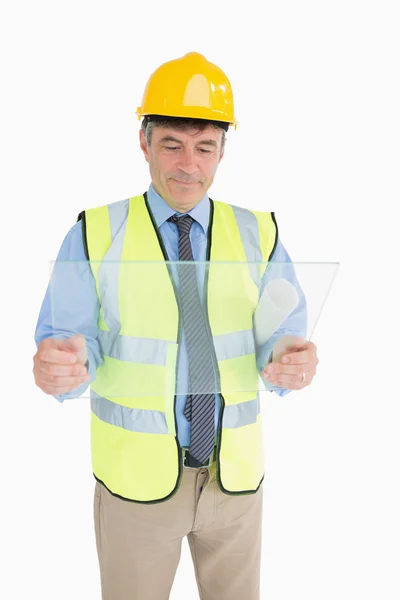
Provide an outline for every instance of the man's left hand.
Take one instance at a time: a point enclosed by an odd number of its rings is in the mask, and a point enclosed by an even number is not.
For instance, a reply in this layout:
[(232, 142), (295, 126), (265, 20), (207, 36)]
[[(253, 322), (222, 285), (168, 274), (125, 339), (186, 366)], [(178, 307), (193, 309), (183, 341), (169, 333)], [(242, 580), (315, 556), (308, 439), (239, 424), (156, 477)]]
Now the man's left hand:
[[(292, 347), (283, 354), (280, 361), (271, 362), (262, 372), (261, 377), (265, 378), (272, 384), (286, 389), (299, 390), (310, 385), (316, 373), (316, 368), (319, 361), (317, 357), (317, 346), (312, 342), (299, 338), (298, 343), (299, 347)], [(305, 374), (303, 381), (303, 373)]]

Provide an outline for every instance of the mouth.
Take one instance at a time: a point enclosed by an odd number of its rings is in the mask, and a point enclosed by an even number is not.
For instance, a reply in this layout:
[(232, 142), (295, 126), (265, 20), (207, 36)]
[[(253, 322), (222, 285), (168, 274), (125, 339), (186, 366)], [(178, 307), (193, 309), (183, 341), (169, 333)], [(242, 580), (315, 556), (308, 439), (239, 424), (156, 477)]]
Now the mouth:
[(195, 185), (200, 182), (185, 182), (175, 179), (173, 179), (178, 185), (186, 187), (190, 187)]

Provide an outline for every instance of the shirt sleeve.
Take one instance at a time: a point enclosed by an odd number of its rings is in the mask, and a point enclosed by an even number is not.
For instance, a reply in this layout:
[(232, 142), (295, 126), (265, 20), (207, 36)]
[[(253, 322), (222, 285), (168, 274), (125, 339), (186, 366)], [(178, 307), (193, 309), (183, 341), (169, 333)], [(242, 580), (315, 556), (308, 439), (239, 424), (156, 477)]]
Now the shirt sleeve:
[[(284, 335), (294, 335), (306, 338), (307, 332), (307, 306), (305, 297), (296, 276), (294, 266), (288, 253), (279, 239), (270, 263), (282, 263), (276, 265), (276, 269), (273, 264), (268, 266), (263, 276), (260, 291), (260, 298), (268, 281), (278, 276), (284, 278), (294, 286), (299, 296), (299, 301), (297, 306), (281, 325), (263, 345), (257, 348), (256, 352), (257, 368), (260, 375), (265, 368), (272, 359), (272, 353), (273, 347), (277, 340)], [(285, 396), (293, 390), (279, 387), (270, 383), (266, 379), (262, 378), (265, 387), (269, 392), (274, 392), (280, 396)]]
[(70, 230), (64, 239), (56, 259), (40, 311), (34, 336), (37, 347), (43, 339), (49, 337), (68, 338), (77, 333), (84, 334), (86, 341), (88, 356), (90, 381), (82, 384), (68, 393), (52, 396), (60, 402), (64, 400), (81, 396), (96, 377), (97, 368), (104, 362), (98, 341), (98, 328), (99, 304), (94, 277), (85, 253), (82, 236), (82, 221), (78, 221)]

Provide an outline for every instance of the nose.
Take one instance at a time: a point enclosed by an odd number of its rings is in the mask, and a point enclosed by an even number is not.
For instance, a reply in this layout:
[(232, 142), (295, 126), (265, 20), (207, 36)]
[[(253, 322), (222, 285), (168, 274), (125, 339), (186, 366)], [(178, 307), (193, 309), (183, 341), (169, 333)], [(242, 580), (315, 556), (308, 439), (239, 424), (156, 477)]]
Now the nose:
[(185, 148), (180, 154), (178, 165), (177, 165), (179, 169), (188, 175), (192, 175), (197, 172), (198, 168), (195, 162), (195, 153), (193, 149)]

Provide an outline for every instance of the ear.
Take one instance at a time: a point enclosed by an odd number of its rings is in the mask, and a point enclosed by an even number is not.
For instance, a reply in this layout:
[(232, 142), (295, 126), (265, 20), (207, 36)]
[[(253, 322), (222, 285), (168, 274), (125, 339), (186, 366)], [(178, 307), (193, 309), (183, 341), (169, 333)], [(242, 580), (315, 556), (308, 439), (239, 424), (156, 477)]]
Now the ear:
[(224, 149), (221, 154), (219, 159), (218, 164), (219, 164), (222, 159), (224, 155), (225, 149)]
[(148, 148), (146, 140), (145, 135), (141, 129), (140, 129), (139, 133), (140, 145), (141, 150), (142, 150), (146, 161), (149, 162), (148, 152)]

